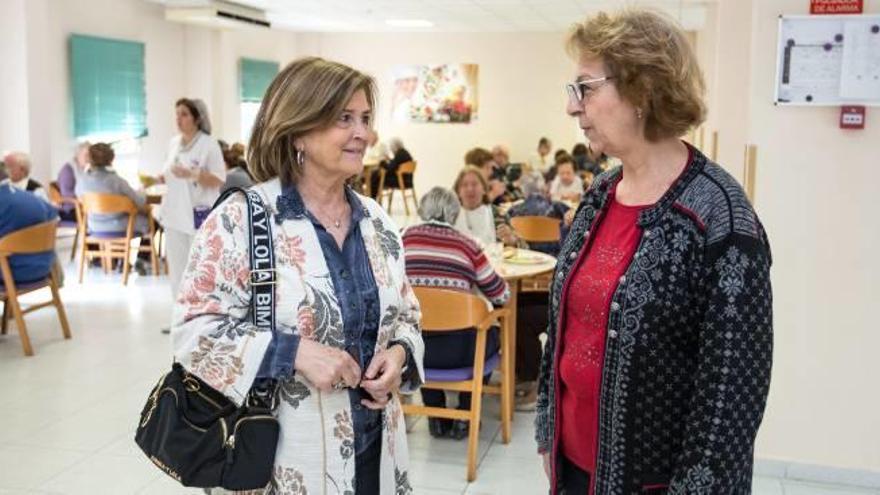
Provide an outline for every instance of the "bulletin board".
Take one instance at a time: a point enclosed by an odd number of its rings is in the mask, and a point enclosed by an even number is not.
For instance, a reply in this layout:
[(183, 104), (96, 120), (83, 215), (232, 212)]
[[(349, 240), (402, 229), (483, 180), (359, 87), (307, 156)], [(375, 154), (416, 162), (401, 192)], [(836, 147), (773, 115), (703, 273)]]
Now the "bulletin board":
[(880, 106), (880, 15), (822, 15), (818, 16), (779, 16), (779, 27), (775, 103), (781, 105), (833, 106), (850, 105)]

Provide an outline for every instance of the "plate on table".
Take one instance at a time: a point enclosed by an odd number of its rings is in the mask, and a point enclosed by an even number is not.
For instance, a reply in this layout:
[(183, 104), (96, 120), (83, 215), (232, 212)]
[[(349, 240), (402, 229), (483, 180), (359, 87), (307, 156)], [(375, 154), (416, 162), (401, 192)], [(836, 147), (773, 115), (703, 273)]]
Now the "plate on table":
[(546, 262), (546, 258), (540, 254), (518, 251), (510, 257), (504, 257), (504, 262), (507, 263), (522, 265), (528, 265), (541, 264)]

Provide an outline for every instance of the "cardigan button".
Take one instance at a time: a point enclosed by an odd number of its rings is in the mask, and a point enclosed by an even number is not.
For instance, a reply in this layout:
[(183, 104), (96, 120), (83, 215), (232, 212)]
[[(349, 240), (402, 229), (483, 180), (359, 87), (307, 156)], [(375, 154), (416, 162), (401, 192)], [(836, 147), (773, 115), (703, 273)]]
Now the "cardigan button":
[(619, 284), (623, 285), (626, 281), (626, 276), (624, 275), (619, 278)]
[(620, 308), (620, 307), (619, 303), (616, 302), (612, 302), (610, 306), (611, 310), (615, 312), (619, 310)]
[(576, 251), (571, 253), (570, 252), (569, 258), (570, 260), (574, 260), (577, 258), (578, 254)]
[(616, 339), (617, 335), (617, 331), (612, 329), (613, 330), (609, 330), (608, 334), (609, 338), (614, 339)]
[(589, 237), (590, 233), (588, 229), (586, 232), (585, 230), (584, 237), (586, 237), (584, 238)]

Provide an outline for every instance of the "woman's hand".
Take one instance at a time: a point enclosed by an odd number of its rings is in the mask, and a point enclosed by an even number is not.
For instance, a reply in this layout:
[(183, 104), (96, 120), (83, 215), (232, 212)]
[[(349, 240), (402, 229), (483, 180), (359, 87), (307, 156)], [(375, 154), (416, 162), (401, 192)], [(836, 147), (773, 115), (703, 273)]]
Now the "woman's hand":
[(301, 339), (299, 345), (294, 364), (294, 368), (321, 391), (332, 391), (337, 384), (344, 383), (347, 387), (356, 388), (361, 380), (361, 371), (359, 365), (349, 354), (342, 350), (321, 344), (309, 339)]
[(171, 173), (177, 178), (182, 179), (189, 179), (193, 178), (194, 174), (192, 170), (176, 162), (170, 169)]
[(496, 227), (496, 236), (506, 245), (517, 245), (518, 240), (514, 232), (507, 224), (501, 224)]
[(550, 463), (550, 458), (549, 453), (545, 453), (541, 455), (542, 457), (544, 470), (549, 482), (553, 480), (551, 480), (552, 474)]
[(360, 386), (372, 396), (374, 400), (361, 399), (361, 404), (370, 409), (379, 410), (384, 409), (388, 402), (392, 392), (399, 389), (402, 379), (401, 374), (406, 361), (406, 352), (402, 345), (397, 344), (381, 351), (374, 356), (365, 374)]
[(575, 214), (575, 209), (573, 208), (571, 209), (570, 209), (565, 213), (563, 218), (563, 222), (565, 226), (571, 226), (571, 223), (572, 225)]

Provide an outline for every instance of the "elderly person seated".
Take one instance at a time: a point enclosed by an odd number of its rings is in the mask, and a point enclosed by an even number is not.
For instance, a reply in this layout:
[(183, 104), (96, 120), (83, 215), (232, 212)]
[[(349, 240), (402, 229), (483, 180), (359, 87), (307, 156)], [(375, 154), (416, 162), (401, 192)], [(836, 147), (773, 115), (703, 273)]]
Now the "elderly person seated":
[(247, 188), (253, 185), (253, 181), (251, 176), (247, 169), (247, 163), (244, 158), (245, 152), (245, 146), (241, 143), (236, 143), (223, 149), (222, 143), (221, 147), (226, 168), (226, 176), (224, 185), (221, 189), (221, 193), (232, 187)]
[[(392, 138), (389, 142), (389, 147), (393, 156), (391, 160), (380, 164), (381, 169), (385, 171), (385, 178), (383, 188), (399, 188), (397, 173), (398, 168), (403, 164), (407, 162), (413, 161), (413, 157), (405, 148), (402, 142), (399, 138)], [(374, 198), (378, 195), (378, 190), (380, 174), (373, 174), (371, 181), (371, 191)], [(412, 188), (413, 182), (412, 174), (404, 174), (403, 179), (405, 188)]]
[[(148, 219), (145, 214), (146, 203), (144, 194), (137, 192), (111, 168), (115, 155), (111, 145), (104, 143), (97, 143), (89, 147), (91, 166), (89, 170), (80, 176), (75, 189), (78, 198), (88, 193), (100, 193), (126, 196), (134, 202), (140, 212), (137, 216), (135, 222), (135, 233), (141, 235), (149, 233)], [(89, 231), (93, 233), (114, 233), (123, 232), (127, 229), (128, 221), (128, 215), (121, 214), (89, 214), (87, 219)]]
[(493, 147), (491, 151), (494, 160), (496, 165), (502, 169), (506, 171), (510, 164), (510, 155), (509, 148), (505, 145), (500, 144)]
[[(407, 228), (402, 235), (404, 245), (407, 276), (412, 286), (435, 287), (466, 292), (476, 291), (495, 305), (503, 305), (510, 296), (509, 288), (505, 280), (494, 270), (480, 245), (471, 238), (461, 233), (453, 225), (461, 212), (461, 206), (455, 194), (445, 188), (435, 187), (421, 198), (418, 213), (424, 223)], [(472, 329), (440, 335), (424, 337), (425, 345), (424, 367), (429, 368), (449, 369), (473, 366), (475, 336)], [(468, 431), (468, 421), (432, 418), (429, 421), (429, 431), (433, 437), (449, 436), (456, 439), (466, 438)], [(421, 390), (424, 405), (435, 407), (445, 407), (445, 396), (443, 390)], [(486, 357), (494, 354), (499, 348), (498, 328), (492, 328), (488, 334), (486, 348)], [(458, 409), (470, 409), (471, 393), (460, 391)]]
[(583, 181), (575, 172), (575, 165), (572, 157), (567, 155), (558, 160), (556, 166), (556, 176), (550, 186), (550, 196), (553, 201), (564, 201), (579, 202), (584, 190), (584, 185)]
[[(61, 167), (57, 177), (57, 184), (59, 192), (62, 198), (72, 199), (76, 198), (75, 188), (78, 177), (85, 172), (89, 165), (89, 151), (90, 143), (86, 141), (77, 144), (73, 157)], [(75, 206), (71, 203), (62, 203), (59, 210), (59, 214), (62, 220), (76, 221)]]
[[(58, 218), (57, 210), (46, 201), (39, 199), (34, 195), (21, 190), (7, 182), (0, 185), (0, 237), (21, 229)], [(48, 276), (55, 256), (54, 252), (10, 256), (9, 262), (15, 284), (39, 281)], [(0, 288), (4, 285), (0, 276)]]
[(463, 210), (455, 222), (455, 226), (458, 230), (479, 240), (484, 246), (499, 241), (507, 245), (517, 245), (525, 247), (525, 243), (517, 236), (510, 225), (507, 217), (501, 213), (497, 207), (491, 204), (488, 195), (488, 184), (479, 168), (472, 166), (465, 166), (459, 174), (454, 184), (454, 190), (460, 201)]
[[(547, 328), (547, 292), (522, 292), (517, 301), (517, 321), (516, 374), (517, 384), (516, 411), (526, 412), (535, 410), (537, 397), (537, 384), (541, 354), (541, 343), (538, 336)], [(509, 217), (526, 216), (541, 216), (564, 220), (560, 225), (560, 238), (564, 239), (567, 232), (567, 225), (570, 221), (570, 216), (565, 215), (571, 210), (566, 204), (550, 200), (544, 192), (543, 179), (539, 173), (533, 172), (523, 176), (519, 184), (527, 198), (523, 202), (512, 207), (508, 213)], [(556, 256), (561, 246), (559, 241), (549, 243), (530, 243), (529, 248)]]
[(513, 200), (506, 195), (507, 188), (505, 171), (495, 162), (493, 154), (483, 148), (478, 147), (472, 149), (465, 154), (464, 160), (466, 165), (474, 166), (480, 169), (488, 186), (488, 194), (489, 201), (493, 204), (498, 204)]
[(30, 192), (48, 202), (48, 197), (46, 191), (40, 183), (30, 177), (31, 169), (31, 161), (29, 155), (23, 152), (11, 152), (4, 159), (4, 163), (9, 177), (2, 182), (10, 184), (18, 189)]
[[(560, 226), (560, 239), (564, 238), (565, 230), (565, 217), (570, 208), (563, 203), (551, 200), (545, 193), (543, 181), (540, 174), (534, 173), (524, 175), (520, 180), (520, 186), (526, 198), (523, 202), (513, 206), (508, 212), (508, 217), (527, 216), (535, 216), (548, 217), (563, 220)], [(559, 242), (553, 243), (530, 243), (530, 248), (554, 255), (559, 251)]]

